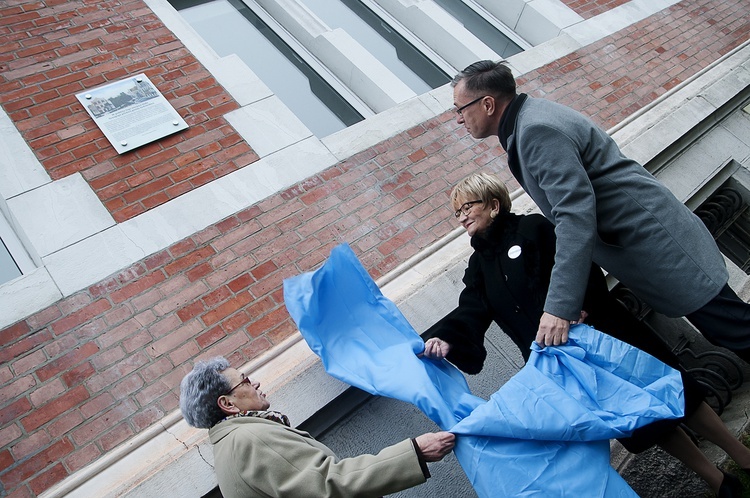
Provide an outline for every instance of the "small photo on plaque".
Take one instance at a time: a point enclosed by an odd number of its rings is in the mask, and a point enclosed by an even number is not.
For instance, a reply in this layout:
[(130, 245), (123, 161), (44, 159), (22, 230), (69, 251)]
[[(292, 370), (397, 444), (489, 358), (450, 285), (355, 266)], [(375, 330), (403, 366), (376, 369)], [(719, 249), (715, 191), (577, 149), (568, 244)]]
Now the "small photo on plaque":
[(77, 94), (76, 97), (96, 123), (119, 154), (127, 152), (146, 144), (188, 128), (187, 124), (161, 93), (156, 88), (145, 74), (140, 74)]

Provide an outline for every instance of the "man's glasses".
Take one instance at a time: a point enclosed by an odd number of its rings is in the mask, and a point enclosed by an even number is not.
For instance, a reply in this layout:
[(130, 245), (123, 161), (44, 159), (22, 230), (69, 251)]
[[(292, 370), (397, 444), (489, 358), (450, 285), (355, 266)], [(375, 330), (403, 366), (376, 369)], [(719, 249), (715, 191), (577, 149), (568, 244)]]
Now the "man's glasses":
[(456, 210), (454, 214), (457, 219), (462, 215), (467, 216), (470, 212), (473, 205), (478, 203), (482, 203), (482, 200), (475, 200), (464, 203), (458, 210)]
[(251, 381), (249, 377), (243, 377), (243, 379), (237, 384), (228, 391), (225, 395), (228, 395), (232, 393), (232, 392), (243, 384), (250, 384)]
[(455, 109), (455, 113), (460, 116), (463, 116), (462, 111), (473, 104), (481, 100), (486, 96), (481, 96), (462, 106)]

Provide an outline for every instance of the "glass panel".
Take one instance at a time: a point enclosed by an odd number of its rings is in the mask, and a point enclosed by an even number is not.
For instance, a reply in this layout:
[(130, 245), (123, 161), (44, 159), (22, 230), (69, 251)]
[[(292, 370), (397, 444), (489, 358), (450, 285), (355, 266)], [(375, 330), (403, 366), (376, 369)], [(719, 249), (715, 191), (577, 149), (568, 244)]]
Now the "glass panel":
[(296, 116), (318, 137), (324, 137), (362, 120), (362, 116), (336, 92), (260, 19), (245, 5), (237, 0), (214, 0), (210, 1), (180, 0), (168, 0), (186, 20), (214, 50), (220, 57), (236, 53)]
[(21, 271), (8, 250), (1, 238), (0, 241), (0, 285), (22, 275)]
[(437, 4), (457, 20), (464, 25), (465, 28), (503, 58), (506, 58), (522, 51), (522, 48), (517, 45), (501, 32), (483, 18), (475, 11), (460, 1), (454, 0), (434, 0)]
[(345, 31), (408, 86), (418, 95), (440, 86), (450, 81), (449, 77), (384, 21), (358, 0), (300, 0), (332, 29), (339, 28)]

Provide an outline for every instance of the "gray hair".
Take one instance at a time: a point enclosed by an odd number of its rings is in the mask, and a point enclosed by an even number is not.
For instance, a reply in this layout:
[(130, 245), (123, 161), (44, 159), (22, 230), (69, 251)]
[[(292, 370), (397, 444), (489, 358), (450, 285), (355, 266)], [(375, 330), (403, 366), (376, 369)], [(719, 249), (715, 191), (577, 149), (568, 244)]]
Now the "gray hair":
[(189, 425), (199, 428), (210, 428), (225, 417), (217, 403), (218, 398), (228, 392), (232, 387), (229, 380), (220, 372), (229, 368), (229, 362), (223, 357), (218, 357), (197, 362), (192, 371), (185, 376), (181, 382), (180, 389), (180, 409), (184, 418)]
[(481, 172), (472, 174), (460, 181), (451, 191), (450, 198), (454, 209), (459, 209), (459, 199), (468, 200), (481, 200), (485, 205), (489, 205), (493, 199), (497, 199), (500, 204), (500, 213), (506, 213), (510, 211), (512, 204), (508, 190), (506, 186), (497, 176), (488, 173)]
[(497, 99), (504, 100), (511, 100), (516, 94), (516, 84), (512, 72), (505, 61), (496, 62), (489, 60), (483, 60), (474, 63), (468, 66), (454, 77), (451, 84), (454, 88), (460, 81), (464, 81), (465, 88), (472, 95), (478, 95), (483, 94), (490, 95)]

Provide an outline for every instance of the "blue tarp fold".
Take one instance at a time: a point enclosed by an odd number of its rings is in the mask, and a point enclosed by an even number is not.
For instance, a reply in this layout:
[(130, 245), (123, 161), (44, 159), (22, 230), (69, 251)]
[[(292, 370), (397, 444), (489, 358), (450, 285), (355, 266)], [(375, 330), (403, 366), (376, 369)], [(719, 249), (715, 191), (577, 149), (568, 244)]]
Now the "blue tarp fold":
[(654, 420), (683, 416), (684, 403), (679, 373), (650, 356), (585, 325), (572, 326), (568, 345), (533, 350), (528, 364), (487, 400), (472, 395), (463, 375), (447, 361), (436, 362), (416, 356), (424, 350), (423, 341), (393, 303), (385, 298), (347, 245), (339, 245), (320, 269), (284, 280), (284, 298), (287, 309), (310, 347), (320, 358), (328, 374), (365, 391), (411, 403), (443, 429), (459, 434), (455, 454), (480, 497), (523, 496), (566, 497), (623, 497), (636, 495), (609, 464), (609, 439), (623, 436)]

